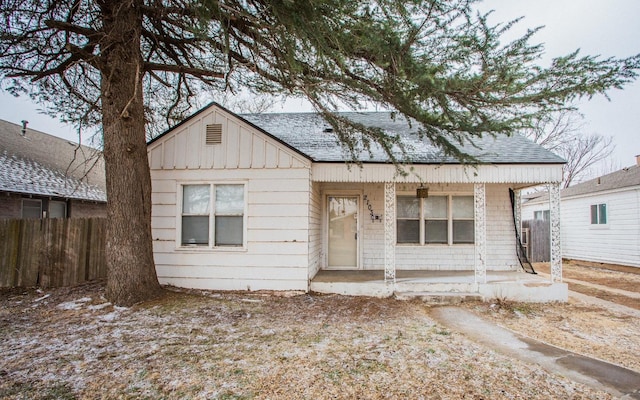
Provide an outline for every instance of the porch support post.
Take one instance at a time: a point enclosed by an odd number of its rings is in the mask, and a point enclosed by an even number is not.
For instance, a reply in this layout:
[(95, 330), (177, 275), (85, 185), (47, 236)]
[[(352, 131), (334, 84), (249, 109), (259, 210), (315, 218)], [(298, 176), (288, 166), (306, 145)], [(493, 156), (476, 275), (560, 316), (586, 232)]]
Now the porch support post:
[(560, 183), (550, 183), (548, 186), (549, 198), (550, 220), (550, 261), (551, 283), (562, 282), (562, 260), (561, 249), (560, 226)]
[(385, 282), (390, 283), (395, 283), (396, 276), (395, 263), (396, 225), (396, 190), (394, 182), (385, 182), (384, 187), (384, 258)]
[(515, 206), (514, 210), (515, 228), (518, 236), (522, 241), (522, 222), (521, 193), (521, 189), (514, 189), (514, 206)]
[(474, 225), (475, 229), (475, 254), (474, 258), (475, 270), (475, 283), (486, 283), (486, 211), (485, 200), (486, 196), (484, 183), (476, 183), (474, 186), (474, 215), (475, 221)]

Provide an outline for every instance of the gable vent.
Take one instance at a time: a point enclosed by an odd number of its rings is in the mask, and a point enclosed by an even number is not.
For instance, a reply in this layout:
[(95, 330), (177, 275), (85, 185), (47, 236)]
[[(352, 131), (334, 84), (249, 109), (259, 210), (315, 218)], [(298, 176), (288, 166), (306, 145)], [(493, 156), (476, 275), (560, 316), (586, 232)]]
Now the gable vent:
[(209, 145), (222, 144), (222, 124), (207, 124), (206, 127), (206, 135), (205, 144)]

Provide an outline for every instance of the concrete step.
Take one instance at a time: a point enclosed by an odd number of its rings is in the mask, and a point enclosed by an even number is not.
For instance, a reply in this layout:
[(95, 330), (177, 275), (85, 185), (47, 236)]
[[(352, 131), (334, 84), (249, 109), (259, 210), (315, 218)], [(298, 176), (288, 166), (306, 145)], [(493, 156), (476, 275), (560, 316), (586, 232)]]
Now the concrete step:
[(410, 281), (396, 281), (395, 291), (404, 293), (415, 292), (444, 293), (473, 293), (478, 291), (478, 284), (467, 282), (462, 283), (456, 282), (432, 282)]
[(459, 304), (463, 302), (484, 301), (484, 296), (478, 293), (464, 292), (448, 292), (450, 293), (442, 292), (395, 292), (394, 295), (397, 300), (412, 300), (417, 299), (429, 304)]

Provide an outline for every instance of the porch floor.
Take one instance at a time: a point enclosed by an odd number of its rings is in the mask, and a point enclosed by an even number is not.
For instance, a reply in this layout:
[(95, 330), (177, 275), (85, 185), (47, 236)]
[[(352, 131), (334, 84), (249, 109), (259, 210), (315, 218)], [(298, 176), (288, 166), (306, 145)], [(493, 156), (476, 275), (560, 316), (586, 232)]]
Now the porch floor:
[(486, 283), (476, 283), (474, 270), (433, 271), (425, 270), (396, 270), (396, 283), (384, 282), (384, 270), (320, 270), (311, 281), (310, 286), (311, 291), (322, 293), (333, 293), (347, 295), (358, 295), (378, 297), (389, 297), (394, 295), (399, 298), (419, 297), (428, 294), (452, 296), (463, 296), (476, 295), (478, 299), (487, 300), (493, 298), (501, 298), (519, 301), (537, 302), (560, 301), (568, 301), (568, 286), (564, 283), (552, 283), (549, 278), (520, 271), (486, 271)]
[[(432, 271), (426, 270), (396, 270), (396, 282), (404, 282), (463, 283), (475, 283), (475, 277), (474, 271), (470, 270), (453, 270), (449, 271), (445, 270)], [(384, 282), (384, 270), (320, 270), (312, 280), (312, 282)], [(529, 282), (546, 283), (550, 282), (548, 277), (544, 277), (519, 271), (486, 271), (487, 283), (492, 282)]]

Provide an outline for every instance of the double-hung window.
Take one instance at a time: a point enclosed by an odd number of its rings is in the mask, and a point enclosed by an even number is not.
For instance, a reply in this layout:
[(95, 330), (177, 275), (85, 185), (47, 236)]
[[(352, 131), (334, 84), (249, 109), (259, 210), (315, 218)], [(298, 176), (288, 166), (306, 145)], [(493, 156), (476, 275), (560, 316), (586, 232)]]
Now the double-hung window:
[(232, 247), (243, 247), (245, 230), (244, 217), (245, 205), (244, 184), (184, 184), (182, 189), (181, 231), (180, 236), (181, 246)]
[(590, 209), (591, 213), (591, 225), (602, 225), (607, 224), (607, 206), (604, 202), (600, 204), (595, 204), (591, 205)]
[(474, 209), (473, 196), (441, 195), (437, 195), (426, 198), (417, 198), (413, 196), (397, 196), (397, 243), (408, 244), (461, 244), (468, 243), (473, 244), (475, 235), (474, 226)]

